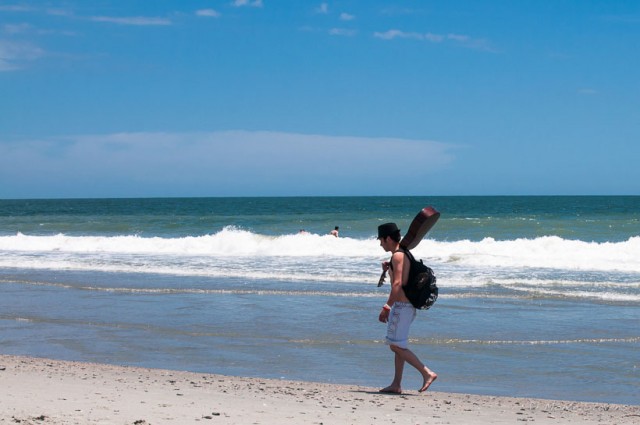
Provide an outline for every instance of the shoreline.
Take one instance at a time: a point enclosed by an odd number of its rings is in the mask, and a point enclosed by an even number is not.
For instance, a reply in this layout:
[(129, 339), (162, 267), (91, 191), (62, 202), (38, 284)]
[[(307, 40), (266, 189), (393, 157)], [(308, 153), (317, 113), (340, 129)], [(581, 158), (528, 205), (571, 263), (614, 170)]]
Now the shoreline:
[(0, 355), (0, 424), (127, 424), (144, 425), (202, 423), (219, 424), (325, 424), (340, 423), (362, 425), (380, 422), (423, 424), (509, 424), (533, 421), (537, 424), (633, 424), (640, 422), (640, 406), (540, 399), (487, 396), (429, 391), (421, 394), (412, 388), (401, 395), (379, 394), (377, 388), (309, 382), (242, 377), (47, 359), (23, 356)]

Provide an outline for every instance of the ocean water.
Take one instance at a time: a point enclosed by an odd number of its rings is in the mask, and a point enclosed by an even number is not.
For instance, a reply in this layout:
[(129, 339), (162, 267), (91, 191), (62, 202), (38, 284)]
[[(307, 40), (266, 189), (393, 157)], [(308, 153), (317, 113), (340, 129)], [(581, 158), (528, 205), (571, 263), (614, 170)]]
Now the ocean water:
[[(296, 379), (383, 387), (392, 381), (393, 355), (384, 344), (385, 325), (376, 320), (390, 287), (377, 288), (381, 262), (389, 258), (375, 239), (377, 225), (394, 220), (404, 232), (419, 209), (431, 204), (442, 213), (439, 222), (413, 252), (431, 266), (437, 274), (441, 295), (432, 310), (419, 312), (411, 332), (411, 348), (439, 377), (432, 389), (442, 391), (640, 404), (640, 197), (404, 197), (248, 198), (50, 200), (0, 200), (0, 353), (259, 377)], [(404, 389), (417, 389), (422, 384), (418, 374), (405, 367)], [(341, 226), (339, 239), (327, 234), (335, 226)]]

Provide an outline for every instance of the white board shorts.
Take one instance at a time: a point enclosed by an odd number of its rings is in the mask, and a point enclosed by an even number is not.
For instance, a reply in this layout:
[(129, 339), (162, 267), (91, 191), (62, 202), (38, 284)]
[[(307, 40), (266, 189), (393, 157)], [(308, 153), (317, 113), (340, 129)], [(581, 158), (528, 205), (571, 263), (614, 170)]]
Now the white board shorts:
[(387, 332), (385, 342), (388, 345), (393, 345), (404, 349), (408, 348), (408, 339), (410, 326), (416, 316), (416, 310), (410, 302), (395, 302), (392, 307), (390, 312), (387, 324)]

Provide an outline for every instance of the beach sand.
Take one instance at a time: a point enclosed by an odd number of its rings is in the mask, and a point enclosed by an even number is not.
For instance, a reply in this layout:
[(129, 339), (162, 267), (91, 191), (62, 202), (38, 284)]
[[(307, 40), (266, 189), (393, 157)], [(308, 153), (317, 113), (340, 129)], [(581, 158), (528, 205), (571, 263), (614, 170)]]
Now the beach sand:
[(153, 424), (373, 424), (377, 423), (406, 424), (516, 424), (526, 422), (540, 424), (640, 424), (640, 406), (633, 406), (444, 393), (430, 390), (421, 394), (413, 389), (406, 389), (403, 395), (380, 395), (377, 388), (230, 376), (63, 361), (17, 356), (0, 356), (0, 424)]

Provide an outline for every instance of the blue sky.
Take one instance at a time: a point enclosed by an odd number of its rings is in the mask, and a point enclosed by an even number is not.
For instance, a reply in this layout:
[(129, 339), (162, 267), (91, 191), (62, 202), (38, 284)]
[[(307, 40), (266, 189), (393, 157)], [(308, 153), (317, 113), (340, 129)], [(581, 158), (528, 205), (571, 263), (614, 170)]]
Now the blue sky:
[(640, 1), (543, 0), (501, 1), (277, 1), (273, 0), (179, 1), (23, 1), (0, 1), (0, 198), (199, 196), (390, 195), (640, 195)]

